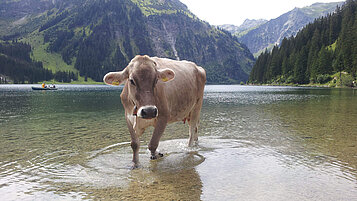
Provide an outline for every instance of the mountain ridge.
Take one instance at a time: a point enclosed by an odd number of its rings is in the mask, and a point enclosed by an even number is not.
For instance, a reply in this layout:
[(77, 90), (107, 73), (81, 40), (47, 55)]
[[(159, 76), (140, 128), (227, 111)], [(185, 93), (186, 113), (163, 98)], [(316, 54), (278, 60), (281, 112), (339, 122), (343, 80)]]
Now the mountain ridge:
[(256, 57), (266, 49), (271, 50), (274, 45), (280, 44), (284, 38), (288, 38), (295, 35), (299, 30), (309, 23), (313, 22), (316, 18), (324, 16), (329, 13), (333, 12), (336, 8), (337, 5), (340, 5), (344, 2), (335, 2), (331, 3), (315, 3), (310, 6), (305, 7), (301, 8), (295, 8), (288, 12), (283, 14), (278, 17), (260, 25), (260, 26), (254, 28), (243, 34), (239, 33), (231, 32), (232, 34), (237, 36), (240, 42), (244, 43)]
[(245, 34), (249, 31), (260, 26), (261, 25), (267, 22), (268, 22), (268, 20), (262, 19), (257, 19), (259, 20), (253, 19), (246, 19), (241, 25), (237, 26), (231, 24), (227, 24), (219, 25), (217, 26), (219, 27), (226, 30), (239, 37)]
[[(53, 55), (60, 55), (57, 59), (63, 60), (61, 65), (71, 67), (74, 72), (78, 71), (82, 77), (89, 78), (100, 81), (105, 73), (109, 71), (120, 70), (137, 54), (146, 54), (152, 56), (166, 57), (174, 59), (181, 59), (193, 61), (202, 66), (206, 69), (208, 83), (236, 83), (247, 81), (249, 73), (253, 65), (254, 58), (246, 47), (228, 32), (218, 29), (199, 19), (187, 9), (186, 5), (177, 0), (103, 0), (85, 1), (79, 5), (77, 0), (69, 0), (64, 3), (54, 1), (49, 10), (36, 12), (32, 15), (27, 12), (27, 23), (21, 24), (7, 34), (0, 33), (3, 39), (11, 40), (20, 39), (33, 45), (36, 52), (33, 56), (35, 60), (44, 61), (44, 66), (55, 71), (58, 67), (52, 67), (58, 63), (45, 60)], [(34, 0), (19, 0), (27, 2)], [(36, 21), (37, 25), (31, 25)], [(11, 24), (16, 20), (12, 19)], [(44, 57), (40, 55), (49, 55)]]

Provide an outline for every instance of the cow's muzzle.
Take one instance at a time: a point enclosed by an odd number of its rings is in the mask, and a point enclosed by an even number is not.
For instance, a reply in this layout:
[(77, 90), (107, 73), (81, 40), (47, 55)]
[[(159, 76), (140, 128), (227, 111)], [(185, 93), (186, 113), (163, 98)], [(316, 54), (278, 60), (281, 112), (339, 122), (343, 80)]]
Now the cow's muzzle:
[(144, 119), (149, 119), (156, 118), (158, 115), (158, 110), (156, 106), (142, 106), (144, 107), (140, 107), (137, 113), (137, 116)]

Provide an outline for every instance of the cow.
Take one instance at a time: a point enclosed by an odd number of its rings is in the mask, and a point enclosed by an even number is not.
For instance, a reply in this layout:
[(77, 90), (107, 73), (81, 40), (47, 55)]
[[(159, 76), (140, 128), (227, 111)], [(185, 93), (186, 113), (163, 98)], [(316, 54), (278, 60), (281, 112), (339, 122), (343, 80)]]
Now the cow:
[(170, 59), (137, 55), (130, 62), (126, 68), (119, 72), (111, 72), (106, 74), (102, 80), (109, 85), (116, 85), (125, 84), (121, 94), (121, 101), (124, 107), (126, 121), (131, 137), (131, 147), (133, 151), (133, 168), (139, 167), (139, 151), (140, 143), (139, 138), (144, 132), (147, 127), (153, 126), (154, 130), (150, 141), (148, 147), (151, 153), (151, 159), (153, 160), (164, 155), (156, 151), (161, 137), (168, 123), (180, 121), (188, 122), (189, 126), (189, 135), (188, 146), (192, 146), (198, 142), (198, 128), (200, 113), (203, 102), (204, 87), (206, 82), (206, 73), (204, 69), (189, 61), (178, 61)]

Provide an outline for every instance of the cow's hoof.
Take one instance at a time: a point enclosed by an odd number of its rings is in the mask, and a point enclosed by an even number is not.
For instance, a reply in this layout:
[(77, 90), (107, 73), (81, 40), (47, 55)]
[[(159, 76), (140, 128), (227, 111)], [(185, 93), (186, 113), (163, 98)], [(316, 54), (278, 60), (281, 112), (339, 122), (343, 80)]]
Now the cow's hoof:
[(152, 160), (155, 160), (161, 157), (163, 157), (163, 154), (161, 153), (157, 153), (159, 154), (153, 155), (149, 158)]
[(137, 169), (141, 166), (138, 164), (136, 164), (134, 162), (130, 168), (132, 170)]

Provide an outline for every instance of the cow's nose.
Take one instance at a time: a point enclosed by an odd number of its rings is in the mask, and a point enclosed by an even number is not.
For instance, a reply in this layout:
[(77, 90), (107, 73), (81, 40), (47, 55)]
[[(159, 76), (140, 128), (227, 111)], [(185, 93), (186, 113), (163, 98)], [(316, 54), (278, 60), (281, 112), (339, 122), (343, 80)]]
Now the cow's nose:
[(156, 106), (144, 106), (140, 108), (137, 115), (138, 115), (138, 117), (145, 119), (149, 119), (157, 117), (158, 113), (158, 110)]

